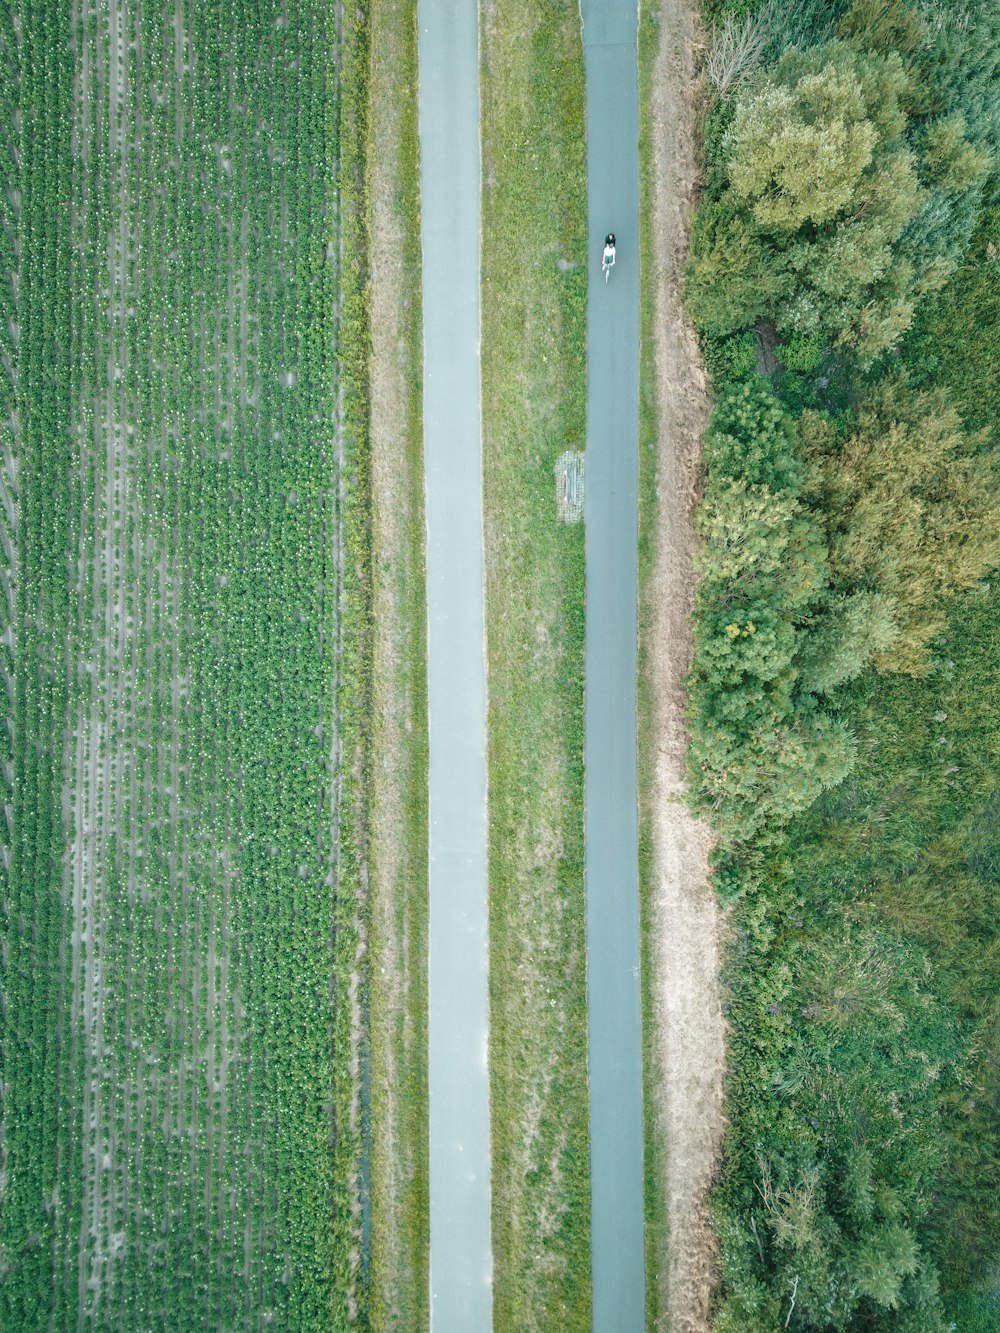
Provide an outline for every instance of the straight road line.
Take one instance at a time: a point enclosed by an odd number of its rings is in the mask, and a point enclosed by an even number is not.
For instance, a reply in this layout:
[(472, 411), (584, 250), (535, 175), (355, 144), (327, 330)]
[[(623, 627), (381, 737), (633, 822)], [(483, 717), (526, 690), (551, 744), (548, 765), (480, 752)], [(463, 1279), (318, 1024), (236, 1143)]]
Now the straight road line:
[(441, 1333), (478, 1333), (491, 1327), (492, 1289), (488, 1050), (486, 710), (481, 475), (480, 337), (480, 270), (479, 15), (476, 0), (418, 0), (424, 343), (424, 434), (427, 540), (429, 765), (429, 1089), (431, 1325)]
[[(586, 77), (588, 152), (588, 259), (592, 266), (588, 306), (588, 391), (585, 513), (587, 584), (586, 624), (585, 787), (593, 1302), (594, 1333), (639, 1333), (645, 1326), (644, 1203), (636, 737), (638, 407), (639, 307), (639, 212), (637, 0), (582, 0)], [(616, 233), (618, 260), (606, 286), (598, 270), (606, 232)]]

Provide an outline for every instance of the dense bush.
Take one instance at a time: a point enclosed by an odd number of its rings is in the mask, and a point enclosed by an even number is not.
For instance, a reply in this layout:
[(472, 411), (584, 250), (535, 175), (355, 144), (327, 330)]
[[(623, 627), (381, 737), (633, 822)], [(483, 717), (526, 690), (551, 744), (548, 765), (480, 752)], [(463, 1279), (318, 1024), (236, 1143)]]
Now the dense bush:
[[(953, 1016), (927, 986), (924, 951), (879, 928), (867, 926), (835, 933), (807, 928), (792, 950), (779, 947), (765, 970), (748, 970), (735, 992), (740, 1019), (768, 1041), (763, 1062), (755, 1068), (745, 1047), (737, 1046), (737, 1096), (752, 1096), (753, 1081), (768, 1100), (753, 1097), (757, 1108), (751, 1119), (741, 1110), (731, 1138), (724, 1194), (728, 1204), (719, 1232), (730, 1283), (715, 1328), (744, 1332), (781, 1326), (790, 1307), (800, 1328), (944, 1329), (936, 1279), (916, 1236), (941, 1162), (940, 1141), (934, 1138), (939, 1079), (958, 1052)], [(881, 1065), (881, 1079), (871, 1076), (875, 1064)]]
[[(926, 679), (869, 676), (840, 700), (860, 740), (857, 763), (848, 781), (787, 827), (782, 843), (730, 859), (720, 873), (745, 891), (734, 915), (736, 942), (729, 968), (731, 1042), (730, 1129), (723, 1179), (716, 1198), (725, 1272), (724, 1327), (765, 1331), (784, 1322), (793, 1281), (799, 1275), (799, 1328), (933, 1328), (987, 1278), (1000, 1231), (1000, 1117), (994, 1068), (1000, 1058), (1000, 1005), (994, 981), (1000, 956), (997, 812), (1000, 692), (1000, 591), (967, 593), (949, 619), (949, 661)], [(810, 1301), (842, 1282), (841, 1298), (855, 1281), (851, 1267), (868, 1224), (902, 1226), (919, 1248), (919, 1271), (901, 1280), (896, 1311), (863, 1301), (831, 1322)], [(783, 1213), (812, 1181), (806, 1229), (791, 1246)], [(857, 1217), (851, 1175), (860, 1161), (870, 1177), (875, 1207), (868, 1219)]]
[[(789, 37), (791, 21), (773, 12), (776, 45), (799, 43), (707, 113), (708, 183), (696, 230), (689, 296), (720, 397), (705, 443), (702, 577), (692, 687), (692, 787), (723, 837), (716, 858), (716, 889), (734, 908), (727, 978), (730, 1068), (727, 1151), (714, 1201), (723, 1275), (715, 1326), (736, 1333), (771, 1333), (772, 1329), (925, 1331), (1000, 1327), (994, 1268), (1000, 1229), (1000, 1105), (997, 1098), (1000, 845), (997, 838), (1000, 594), (988, 578), (1000, 555), (997, 449), (1000, 214), (992, 205), (1000, 15), (986, 4), (856, 0), (804, 12), (801, 40)], [(767, 355), (771, 393), (737, 365), (751, 325)], [(916, 315), (901, 348), (906, 371), (865, 368)], [(765, 5), (716, 4), (713, 14), (765, 13)], [(868, 181), (876, 160), (885, 168), (877, 190)]]
[(973, 138), (962, 109), (921, 117), (916, 73), (897, 50), (869, 49), (861, 40), (868, 29), (860, 20), (842, 25), (847, 36), (804, 49), (790, 48), (762, 81), (739, 99), (721, 139), (721, 160), (713, 191), (696, 218), (686, 300), (694, 321), (709, 332), (725, 335), (770, 318), (781, 332), (820, 336), (868, 361), (895, 344), (912, 322), (915, 300), (944, 283), (968, 238), (969, 224), (992, 159), (985, 145)]
[(850, 767), (853, 751), (849, 734), (800, 687), (796, 659), (804, 643), (811, 609), (820, 606), (826, 594), (828, 571), (821, 527), (799, 499), (804, 473), (797, 455), (792, 419), (765, 386), (748, 383), (719, 397), (705, 441), (706, 495), (699, 517), (701, 545), (694, 663), (691, 678), (692, 741), (690, 751), (694, 790), (701, 807), (711, 810), (717, 827), (728, 838), (745, 839), (809, 806), (822, 790), (842, 780)]
[[(831, 576), (838, 588), (877, 595), (882, 628), (873, 651), (878, 669), (923, 674), (929, 667), (932, 642), (944, 625), (946, 601), (957, 592), (974, 586), (1000, 558), (1000, 472), (995, 454), (984, 449), (984, 437), (964, 434), (958, 415), (941, 392), (912, 392), (903, 376), (891, 376), (880, 383), (869, 395), (846, 431), (839, 431), (817, 414), (805, 413), (799, 425), (805, 457), (816, 462), (813, 498), (826, 526)], [(891, 603), (896, 633), (890, 633), (886, 613)]]

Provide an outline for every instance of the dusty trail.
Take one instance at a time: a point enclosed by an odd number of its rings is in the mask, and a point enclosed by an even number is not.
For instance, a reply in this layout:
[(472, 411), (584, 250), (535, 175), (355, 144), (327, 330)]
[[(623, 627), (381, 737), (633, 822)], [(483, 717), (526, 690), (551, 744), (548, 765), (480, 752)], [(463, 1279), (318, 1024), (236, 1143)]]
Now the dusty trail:
[(669, 1259), (658, 1270), (660, 1325), (674, 1333), (707, 1331), (716, 1256), (705, 1203), (716, 1165), (723, 1128), (722, 1107), (725, 1026), (722, 1013), (719, 974), (723, 919), (709, 879), (710, 830), (684, 807), (686, 731), (684, 678), (692, 656), (694, 512), (700, 437), (709, 409), (694, 331), (684, 317), (680, 296), (696, 173), (693, 126), (696, 18), (687, 0), (661, 0), (660, 44), (652, 86), (656, 394), (658, 429), (656, 476), (658, 519), (654, 566), (645, 593), (645, 655), (649, 676), (654, 760), (650, 815), (653, 849), (652, 928), (655, 1140), (663, 1152), (660, 1180), (667, 1192)]

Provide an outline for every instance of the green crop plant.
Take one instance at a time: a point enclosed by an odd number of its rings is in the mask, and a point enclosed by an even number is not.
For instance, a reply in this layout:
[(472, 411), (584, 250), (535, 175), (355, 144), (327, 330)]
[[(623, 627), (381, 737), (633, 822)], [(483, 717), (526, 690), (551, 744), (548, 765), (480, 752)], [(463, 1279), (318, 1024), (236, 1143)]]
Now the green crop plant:
[[(14, 539), (11, 873), (3, 891), (5, 1146), (10, 1184), (0, 1204), (0, 1322), (5, 1326), (239, 1327), (263, 1317), (301, 1329), (343, 1326), (366, 1303), (357, 1205), (364, 1135), (358, 1060), (364, 1048), (363, 774), (355, 776), (367, 705), (365, 440), (339, 415), (350, 341), (364, 348), (364, 326), (351, 321), (363, 273), (342, 284), (335, 253), (340, 230), (359, 225), (346, 190), (338, 212), (342, 127), (364, 96), (364, 34), (320, 3), (283, 7), (224, 0), (193, 6), (71, 11), (58, 4), (9, 5), (0, 17), (7, 136), (18, 113), (18, 153), (8, 153), (0, 245), (3, 300), (16, 300), (16, 333), (0, 334), (15, 397), (19, 502)], [(342, 76), (342, 49), (360, 61), (354, 84)]]

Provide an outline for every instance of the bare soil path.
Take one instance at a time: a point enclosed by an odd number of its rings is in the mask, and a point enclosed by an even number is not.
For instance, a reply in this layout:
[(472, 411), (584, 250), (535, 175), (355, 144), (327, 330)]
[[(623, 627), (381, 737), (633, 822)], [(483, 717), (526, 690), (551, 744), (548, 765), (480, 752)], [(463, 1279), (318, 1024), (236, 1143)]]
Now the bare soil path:
[(654, 562), (644, 594), (644, 656), (649, 677), (654, 755), (649, 823), (653, 852), (653, 882), (650, 897), (653, 1019), (654, 1134), (661, 1153), (659, 1184), (665, 1190), (670, 1254), (657, 1270), (659, 1326), (676, 1333), (708, 1331), (716, 1256), (705, 1203), (721, 1145), (725, 1038), (719, 978), (723, 920), (709, 877), (710, 830), (685, 807), (686, 695), (684, 680), (692, 659), (694, 518), (700, 441), (709, 407), (696, 339), (680, 301), (697, 167), (694, 142), (696, 14), (687, 0), (661, 0), (660, 43), (651, 90), (657, 438), (656, 479), (658, 518)]

